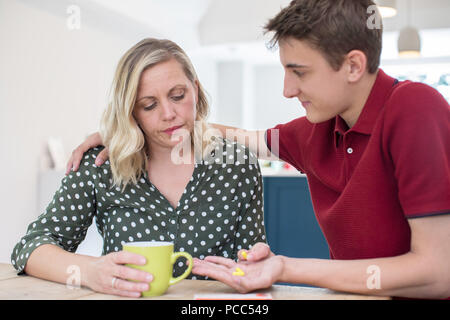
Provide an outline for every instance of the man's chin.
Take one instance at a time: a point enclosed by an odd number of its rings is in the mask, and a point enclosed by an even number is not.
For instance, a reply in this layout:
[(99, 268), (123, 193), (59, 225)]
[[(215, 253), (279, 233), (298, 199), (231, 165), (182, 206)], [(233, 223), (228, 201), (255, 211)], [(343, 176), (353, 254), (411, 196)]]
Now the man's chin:
[(306, 116), (307, 119), (310, 123), (315, 124), (322, 123), (334, 118), (336, 116), (329, 117), (321, 116), (307, 113)]

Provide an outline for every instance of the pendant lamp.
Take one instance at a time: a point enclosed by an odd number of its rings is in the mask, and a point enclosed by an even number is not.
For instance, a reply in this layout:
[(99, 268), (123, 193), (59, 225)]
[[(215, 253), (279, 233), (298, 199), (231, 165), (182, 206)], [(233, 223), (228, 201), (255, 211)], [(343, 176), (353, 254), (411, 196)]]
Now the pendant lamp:
[(408, 20), (406, 28), (401, 29), (398, 40), (398, 50), (400, 58), (411, 58), (420, 57), (421, 47), (421, 41), (419, 33), (417, 29), (412, 27), (411, 20), (411, 0), (408, 0), (407, 5), (408, 5), (407, 10)]
[(420, 57), (421, 45), (421, 41), (420, 36), (417, 29), (412, 27), (406, 27), (401, 30), (398, 40), (398, 49), (400, 57)]

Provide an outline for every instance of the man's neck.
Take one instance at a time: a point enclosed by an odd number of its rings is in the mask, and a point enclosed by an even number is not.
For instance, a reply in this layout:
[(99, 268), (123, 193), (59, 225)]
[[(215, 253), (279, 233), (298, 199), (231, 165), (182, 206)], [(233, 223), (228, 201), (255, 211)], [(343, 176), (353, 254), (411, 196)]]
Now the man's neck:
[(366, 74), (354, 87), (353, 94), (354, 98), (351, 105), (344, 112), (340, 114), (341, 118), (346, 122), (349, 128), (352, 128), (356, 123), (368, 99), (377, 78), (378, 72), (374, 74)]

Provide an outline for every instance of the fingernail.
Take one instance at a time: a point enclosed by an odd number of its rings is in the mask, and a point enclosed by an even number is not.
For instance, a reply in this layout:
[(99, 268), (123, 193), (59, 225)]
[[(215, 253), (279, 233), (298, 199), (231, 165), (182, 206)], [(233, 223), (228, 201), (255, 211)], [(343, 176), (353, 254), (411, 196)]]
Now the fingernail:
[(150, 274), (146, 276), (146, 281), (151, 282), (153, 280), (153, 276)]
[(140, 285), (140, 290), (145, 291), (147, 291), (149, 289), (149, 285), (147, 284), (144, 284)]

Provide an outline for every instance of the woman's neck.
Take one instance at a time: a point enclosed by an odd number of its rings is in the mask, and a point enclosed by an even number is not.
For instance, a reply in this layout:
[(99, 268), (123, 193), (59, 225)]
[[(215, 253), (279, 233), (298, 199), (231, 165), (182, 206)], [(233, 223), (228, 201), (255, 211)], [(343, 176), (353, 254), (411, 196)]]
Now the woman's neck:
[(162, 165), (170, 167), (179, 167), (183, 165), (188, 165), (194, 163), (194, 156), (193, 147), (187, 147), (189, 146), (182, 147), (178, 145), (172, 148), (169, 148), (157, 146), (153, 146), (147, 151), (148, 157), (148, 164), (156, 166)]

